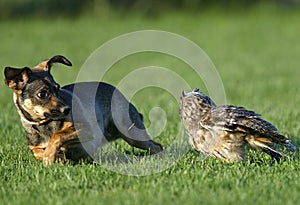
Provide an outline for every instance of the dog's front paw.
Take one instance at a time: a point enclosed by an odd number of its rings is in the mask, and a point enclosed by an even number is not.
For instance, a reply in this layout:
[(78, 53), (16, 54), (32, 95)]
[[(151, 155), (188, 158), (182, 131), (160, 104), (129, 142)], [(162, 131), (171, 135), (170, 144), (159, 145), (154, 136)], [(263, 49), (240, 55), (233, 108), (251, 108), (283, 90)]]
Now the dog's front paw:
[(50, 165), (54, 163), (55, 161), (56, 151), (56, 147), (54, 146), (48, 146), (45, 151), (43, 155), (43, 164), (48, 165)]
[(44, 156), (43, 159), (43, 164), (46, 165), (51, 165), (55, 162), (55, 158), (54, 155), (49, 155), (51, 156), (47, 155), (49, 156)]
[(60, 149), (61, 150), (59, 150), (55, 153), (54, 162), (57, 163), (67, 163), (68, 161), (65, 156), (65, 152), (64, 151)]
[(56, 148), (52, 148), (48, 147), (45, 151), (43, 157), (43, 164), (48, 165), (50, 165), (54, 163), (64, 163), (68, 161), (66, 160), (64, 152), (61, 150), (57, 150)]

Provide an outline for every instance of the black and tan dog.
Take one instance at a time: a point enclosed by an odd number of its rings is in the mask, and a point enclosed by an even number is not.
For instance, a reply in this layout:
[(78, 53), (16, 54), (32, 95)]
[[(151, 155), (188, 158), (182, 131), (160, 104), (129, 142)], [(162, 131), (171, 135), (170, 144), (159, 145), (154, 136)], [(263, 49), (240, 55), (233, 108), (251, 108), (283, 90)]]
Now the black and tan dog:
[(76, 161), (93, 155), (107, 141), (111, 141), (118, 138), (122, 138), (131, 145), (135, 147), (147, 150), (154, 154), (162, 151), (162, 146), (151, 140), (145, 130), (142, 116), (130, 102), (113, 86), (102, 82), (84, 82), (71, 84), (60, 88), (59, 84), (55, 82), (50, 72), (53, 63), (61, 63), (71, 67), (71, 62), (63, 56), (57, 55), (48, 60), (42, 62), (31, 69), (27, 67), (21, 68), (6, 67), (4, 72), (6, 85), (14, 91), (14, 102), (19, 114), (21, 118), (22, 124), (25, 129), (29, 146), (36, 159), (43, 161), (44, 164), (49, 164), (70, 159)]

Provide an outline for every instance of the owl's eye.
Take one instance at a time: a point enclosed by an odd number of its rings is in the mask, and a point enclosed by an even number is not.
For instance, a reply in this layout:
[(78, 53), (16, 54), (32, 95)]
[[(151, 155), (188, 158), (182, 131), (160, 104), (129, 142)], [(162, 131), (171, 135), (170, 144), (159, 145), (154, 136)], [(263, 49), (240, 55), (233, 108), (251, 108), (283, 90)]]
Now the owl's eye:
[(38, 97), (42, 99), (46, 99), (49, 95), (48, 91), (46, 90), (41, 90), (37, 95)]

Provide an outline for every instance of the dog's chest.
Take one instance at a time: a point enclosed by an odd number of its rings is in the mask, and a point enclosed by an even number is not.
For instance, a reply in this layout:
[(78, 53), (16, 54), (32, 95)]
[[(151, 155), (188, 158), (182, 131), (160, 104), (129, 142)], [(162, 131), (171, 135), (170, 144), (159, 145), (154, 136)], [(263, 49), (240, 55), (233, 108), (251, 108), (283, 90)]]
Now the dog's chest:
[(33, 125), (25, 123), (25, 125), (23, 122), (23, 125), (25, 129), (28, 142), (29, 145), (37, 146), (42, 144), (47, 145), (49, 140), (52, 135), (60, 129), (63, 123), (62, 121), (53, 121), (43, 125)]

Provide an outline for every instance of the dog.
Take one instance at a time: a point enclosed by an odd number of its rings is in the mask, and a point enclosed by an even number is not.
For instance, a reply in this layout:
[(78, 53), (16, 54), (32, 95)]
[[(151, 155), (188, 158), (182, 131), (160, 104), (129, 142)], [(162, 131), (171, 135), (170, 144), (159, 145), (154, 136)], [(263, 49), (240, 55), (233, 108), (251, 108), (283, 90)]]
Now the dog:
[(130, 145), (141, 149), (150, 151), (151, 155), (163, 151), (161, 144), (153, 141), (147, 133), (143, 121), (143, 116), (137, 110), (122, 94), (118, 89), (111, 85), (103, 82), (81, 82), (68, 85), (62, 87), (56, 82), (51, 74), (51, 68), (54, 63), (60, 63), (70, 67), (72, 64), (65, 56), (57, 55), (47, 60), (43, 61), (33, 68), (26, 67), (22, 68), (4, 67), (5, 85), (13, 90), (13, 95), (14, 103), (20, 116), (22, 124), (25, 130), (29, 146), (35, 158), (48, 165), (59, 162), (76, 161), (91, 157), (107, 142), (121, 138), (125, 140)]

